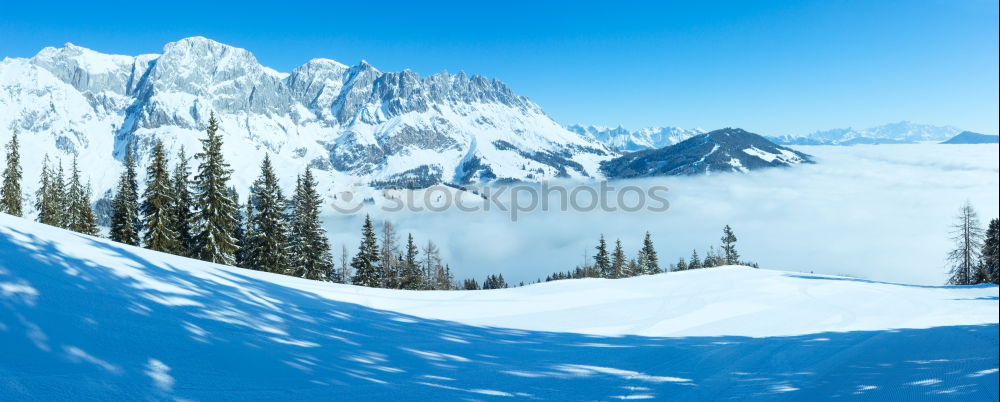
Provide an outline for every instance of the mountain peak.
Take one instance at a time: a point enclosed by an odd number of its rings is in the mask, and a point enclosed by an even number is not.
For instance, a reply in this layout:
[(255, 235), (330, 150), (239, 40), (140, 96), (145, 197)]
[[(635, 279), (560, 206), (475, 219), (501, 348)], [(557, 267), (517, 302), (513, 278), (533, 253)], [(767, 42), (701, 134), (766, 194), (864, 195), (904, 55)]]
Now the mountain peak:
[(738, 172), (743, 173), (753, 170), (772, 167), (784, 167), (804, 163), (812, 163), (810, 157), (803, 153), (777, 145), (757, 134), (738, 128), (729, 127), (694, 136), (677, 144), (658, 149), (647, 150), (630, 153), (602, 163), (600, 168), (608, 178), (628, 178), (652, 176), (707, 174), (721, 172)]

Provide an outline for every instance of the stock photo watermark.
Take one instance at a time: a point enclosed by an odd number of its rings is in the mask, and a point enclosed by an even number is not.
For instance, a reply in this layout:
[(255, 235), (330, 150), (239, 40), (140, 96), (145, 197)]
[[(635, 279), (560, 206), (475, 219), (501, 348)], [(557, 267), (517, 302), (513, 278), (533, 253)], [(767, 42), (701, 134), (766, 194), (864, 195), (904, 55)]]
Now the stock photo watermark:
[[(522, 184), (502, 186), (463, 186), (437, 185), (421, 189), (378, 189), (381, 201), (377, 207), (385, 212), (434, 212), (457, 211), (470, 213), (495, 211), (508, 214), (511, 221), (516, 222), (522, 215), (538, 211), (583, 212), (666, 212), (671, 205), (665, 196), (669, 189), (665, 186), (615, 186), (605, 180), (596, 185), (573, 184), (566, 185), (543, 182), (539, 184)], [(374, 197), (363, 197), (352, 191), (339, 192), (331, 207), (341, 214), (351, 214), (359, 212), (367, 205), (376, 204)]]

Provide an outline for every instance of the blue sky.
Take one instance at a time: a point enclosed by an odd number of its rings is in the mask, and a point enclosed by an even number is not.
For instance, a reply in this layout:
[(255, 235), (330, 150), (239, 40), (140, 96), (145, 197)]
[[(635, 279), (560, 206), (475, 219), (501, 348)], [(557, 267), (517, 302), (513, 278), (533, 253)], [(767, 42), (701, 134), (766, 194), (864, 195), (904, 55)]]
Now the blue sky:
[(51, 4), (4, 1), (0, 15), (0, 56), (29, 57), (45, 46), (60, 46), (67, 41), (110, 54), (158, 53), (165, 43), (197, 34), (251, 50), (263, 64), (286, 72), (314, 57), (327, 57), (352, 65), (363, 58), (385, 72), (409, 68), (421, 74), (462, 70), (498, 78), (538, 103), (560, 123), (621, 124), (631, 128), (654, 125), (713, 128), (735, 126), (770, 135), (799, 134), (834, 127), (866, 127), (899, 120), (951, 125), (995, 135), (998, 130), (998, 10), (996, 0), (951, 0), (893, 2), (829, 1), (706, 2), (681, 3), (579, 2), (439, 2), (432, 6), (417, 2), (368, 2), (296, 4), (289, 2), (106, 2), (98, 7), (82, 1)]

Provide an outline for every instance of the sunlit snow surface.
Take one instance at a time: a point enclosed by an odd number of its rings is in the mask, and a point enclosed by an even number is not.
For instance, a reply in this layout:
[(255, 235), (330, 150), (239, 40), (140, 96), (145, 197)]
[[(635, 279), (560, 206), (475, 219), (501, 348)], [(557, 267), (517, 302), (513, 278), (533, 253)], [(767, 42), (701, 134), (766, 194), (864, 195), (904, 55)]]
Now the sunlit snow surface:
[(405, 292), (320, 283), (198, 262), (70, 233), (0, 214), (0, 400), (44, 399), (311, 400), (457, 400), (532, 399), (561, 400), (670, 399), (844, 399), (901, 400), (951, 398), (997, 400), (998, 287), (921, 287), (797, 273), (729, 267), (622, 280), (566, 281), (498, 291)]

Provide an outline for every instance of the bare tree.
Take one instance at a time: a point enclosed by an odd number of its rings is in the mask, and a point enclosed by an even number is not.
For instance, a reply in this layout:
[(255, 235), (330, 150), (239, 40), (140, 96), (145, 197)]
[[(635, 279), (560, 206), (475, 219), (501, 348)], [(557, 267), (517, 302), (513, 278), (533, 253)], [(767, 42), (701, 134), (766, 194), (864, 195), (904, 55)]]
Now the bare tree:
[(982, 247), (984, 233), (978, 219), (978, 215), (968, 200), (961, 210), (953, 227), (951, 240), (955, 242), (955, 248), (948, 255), (948, 261), (951, 266), (949, 284), (956, 285), (968, 285), (973, 284), (973, 276), (978, 264)]
[(348, 254), (348, 250), (346, 245), (342, 244), (340, 270), (340, 275), (341, 283), (349, 283), (353, 275), (351, 271)]
[(381, 250), (382, 287), (387, 288), (399, 288), (399, 251), (397, 235), (393, 224), (387, 220), (384, 220), (381, 235)]

